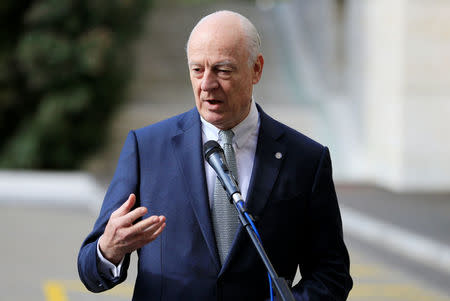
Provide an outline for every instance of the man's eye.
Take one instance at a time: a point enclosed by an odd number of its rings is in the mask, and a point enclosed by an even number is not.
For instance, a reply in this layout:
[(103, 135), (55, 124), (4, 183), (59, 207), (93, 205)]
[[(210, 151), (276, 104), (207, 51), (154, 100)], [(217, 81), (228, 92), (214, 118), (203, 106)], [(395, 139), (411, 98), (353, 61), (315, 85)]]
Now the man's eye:
[(225, 69), (219, 69), (219, 72), (222, 73), (227, 74), (231, 73), (231, 70)]
[(192, 71), (196, 73), (197, 73), (201, 72), (201, 68), (197, 67), (196, 68), (192, 68)]

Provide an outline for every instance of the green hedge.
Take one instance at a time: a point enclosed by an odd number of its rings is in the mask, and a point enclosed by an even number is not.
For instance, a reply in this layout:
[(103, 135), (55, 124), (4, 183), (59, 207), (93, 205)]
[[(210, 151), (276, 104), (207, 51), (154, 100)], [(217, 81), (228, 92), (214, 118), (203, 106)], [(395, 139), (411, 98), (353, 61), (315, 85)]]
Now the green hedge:
[(123, 92), (131, 71), (133, 60), (129, 46), (141, 28), (151, 0), (1, 0), (0, 6), (0, 168), (11, 168), (69, 169), (78, 168), (85, 158), (101, 146), (105, 138), (109, 119), (123, 98)]

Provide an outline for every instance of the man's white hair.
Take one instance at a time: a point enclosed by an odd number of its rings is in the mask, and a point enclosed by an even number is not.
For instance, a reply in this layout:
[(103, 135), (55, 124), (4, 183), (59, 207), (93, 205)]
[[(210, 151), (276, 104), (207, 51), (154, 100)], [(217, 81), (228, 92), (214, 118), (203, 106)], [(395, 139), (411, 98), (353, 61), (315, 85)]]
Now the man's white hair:
[(240, 19), (241, 27), (245, 36), (245, 39), (247, 43), (247, 47), (249, 55), (248, 63), (250, 67), (256, 62), (258, 54), (261, 52), (261, 39), (259, 34), (257, 30), (253, 24), (249, 19), (242, 15), (238, 13), (232, 11), (224, 10), (220, 10), (222, 11), (217, 11), (202, 18), (195, 26), (192, 30), (190, 34), (189, 38), (186, 44), (186, 55), (188, 56), (189, 47), (189, 43), (191, 39), (192, 34), (197, 27), (206, 20), (219, 14), (227, 13), (235, 16)]

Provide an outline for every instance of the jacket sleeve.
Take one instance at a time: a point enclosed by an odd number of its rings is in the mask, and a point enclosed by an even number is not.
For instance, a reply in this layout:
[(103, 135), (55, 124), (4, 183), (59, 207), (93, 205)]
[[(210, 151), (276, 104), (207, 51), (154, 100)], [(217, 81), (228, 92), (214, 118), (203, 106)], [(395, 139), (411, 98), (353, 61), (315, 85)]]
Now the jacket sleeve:
[(349, 256), (343, 238), (342, 222), (336, 194), (332, 176), (332, 172), (331, 161), (328, 148), (324, 147), (322, 153), (315, 176), (308, 205), (307, 217), (307, 235), (305, 244), (306, 248), (303, 258), (299, 258), (299, 265), (302, 278), (300, 282), (292, 289), (296, 300), (313, 301), (318, 300), (322, 301), (327, 300), (346, 300), (349, 292), (353, 284), (349, 271)]
[(88, 290), (95, 292), (99, 292), (107, 290), (122, 282), (126, 279), (131, 254), (127, 254), (124, 260), (120, 276), (116, 278), (101, 274), (98, 268), (97, 243), (99, 238), (103, 233), (112, 212), (121, 206), (127, 199), (130, 193), (135, 193), (137, 198), (135, 207), (139, 206), (139, 157), (136, 136), (133, 130), (128, 135), (122, 150), (114, 176), (112, 181), (105, 196), (99, 216), (92, 231), (82, 244), (78, 257), (78, 272), (81, 280)]

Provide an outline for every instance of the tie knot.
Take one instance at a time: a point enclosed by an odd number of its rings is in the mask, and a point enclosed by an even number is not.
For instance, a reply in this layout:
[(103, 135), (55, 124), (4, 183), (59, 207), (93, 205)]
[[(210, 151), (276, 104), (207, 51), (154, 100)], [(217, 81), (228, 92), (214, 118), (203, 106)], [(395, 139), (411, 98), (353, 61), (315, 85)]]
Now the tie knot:
[(232, 139), (234, 135), (233, 131), (231, 130), (220, 130), (218, 134), (220, 140), (223, 141), (223, 144), (232, 144)]

